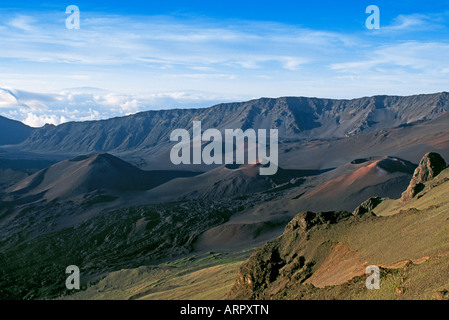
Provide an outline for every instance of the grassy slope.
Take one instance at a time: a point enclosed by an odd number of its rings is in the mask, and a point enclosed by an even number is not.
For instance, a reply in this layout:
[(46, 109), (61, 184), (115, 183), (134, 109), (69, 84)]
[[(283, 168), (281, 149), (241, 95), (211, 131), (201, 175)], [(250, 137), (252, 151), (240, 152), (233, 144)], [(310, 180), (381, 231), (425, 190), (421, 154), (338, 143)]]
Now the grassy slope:
[(321, 299), (332, 300), (336, 299), (341, 300), (430, 300), (434, 299), (436, 291), (446, 291), (449, 287), (449, 255), (428, 260), (420, 264), (415, 264), (411, 263), (401, 268), (395, 269), (387, 269), (381, 268), (380, 281), (380, 290), (367, 290), (365, 286), (366, 276), (358, 276), (343, 284), (335, 286), (331, 286), (321, 289), (316, 288), (311, 285), (294, 285), (280, 295), (274, 297), (274, 299)]
[[(310, 284), (304, 285), (293, 281), (277, 280), (271, 285), (270, 292), (275, 292), (271, 297), (275, 299), (433, 299), (436, 291), (449, 291), (449, 180), (449, 168), (426, 186), (433, 185), (433, 188), (425, 188), (426, 193), (421, 197), (405, 202), (398, 200), (388, 200), (374, 210), (378, 217), (366, 217), (362, 219), (350, 219), (342, 221), (337, 224), (323, 227), (313, 230), (307, 243), (307, 247), (319, 247), (319, 243), (338, 243), (346, 245), (357, 254), (360, 259), (363, 268), (369, 265), (376, 265), (381, 267), (381, 289), (369, 291), (364, 287), (367, 276), (362, 273), (343, 284), (329, 286), (322, 288), (317, 288)], [(324, 260), (314, 254), (312, 258), (319, 263)], [(334, 282), (340, 282), (336, 273)], [(342, 261), (334, 261), (335, 266)], [(332, 273), (332, 267), (326, 271)]]
[[(433, 188), (422, 197), (405, 202), (397, 200), (388, 200), (373, 211), (379, 218), (371, 220), (367, 223), (351, 227), (350, 232), (342, 232), (341, 242), (347, 243), (353, 250), (357, 250), (373, 264), (389, 265), (405, 259), (416, 260), (425, 257), (432, 257), (449, 253), (449, 182), (446, 181)], [(433, 182), (443, 182), (449, 175), (449, 169), (445, 169)], [(338, 234), (340, 231), (338, 227), (330, 234)]]
[(242, 262), (248, 258), (253, 250), (249, 250), (231, 254), (210, 253), (186, 257), (158, 266), (148, 266), (132, 269), (127, 269), (111, 273), (94, 285), (90, 286), (87, 290), (63, 298), (65, 299), (100, 300), (125, 300), (132, 299), (155, 300), (218, 300), (223, 299), (234, 283), (237, 272)]

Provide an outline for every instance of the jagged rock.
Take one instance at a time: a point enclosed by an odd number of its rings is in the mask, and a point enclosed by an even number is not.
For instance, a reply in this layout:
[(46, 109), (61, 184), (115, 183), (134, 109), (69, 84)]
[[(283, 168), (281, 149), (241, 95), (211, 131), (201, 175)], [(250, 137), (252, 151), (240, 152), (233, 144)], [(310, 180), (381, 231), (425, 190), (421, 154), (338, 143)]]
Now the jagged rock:
[(404, 201), (411, 199), (414, 197), (424, 189), (425, 185), (422, 183), (418, 183), (417, 181), (413, 180), (412, 180), (409, 186), (406, 191), (402, 194), (402, 196), (401, 200)]
[(364, 202), (354, 210), (353, 215), (356, 216), (361, 216), (367, 213), (372, 212), (372, 210), (376, 208), (382, 201), (383, 200), (379, 197), (374, 197), (369, 199)]
[[(267, 299), (280, 290), (285, 289), (285, 284), (291, 281), (297, 283), (302, 283), (312, 275), (315, 263), (314, 259), (306, 258), (304, 250), (309, 237), (309, 232), (313, 229), (337, 223), (345, 218), (352, 217), (352, 214), (348, 212), (324, 212), (316, 213), (308, 211), (300, 213), (292, 220), (287, 225), (283, 234), (275, 240), (266, 244), (255, 251), (252, 255), (240, 268), (238, 277), (235, 284), (229, 293), (227, 298), (232, 299)], [(331, 248), (331, 243), (326, 241), (322, 245), (321, 249), (325, 251)]]
[(413, 198), (425, 188), (425, 183), (431, 180), (437, 176), (440, 172), (447, 168), (447, 165), (444, 159), (437, 153), (432, 152), (425, 155), (422, 159), (419, 165), (416, 169), (414, 173), (413, 177), (408, 188), (402, 195), (401, 201), (405, 201)]
[(432, 152), (425, 155), (421, 161), (417, 169), (415, 170), (414, 177), (417, 181), (423, 183), (429, 181), (435, 177), (443, 170), (448, 167), (445, 161), (441, 156), (441, 155), (437, 153)]
[(231, 291), (230, 296), (244, 296), (250, 299), (255, 299), (258, 295), (259, 292), (263, 292), (267, 288), (268, 288), (271, 282), (274, 282), (279, 275), (281, 268), (285, 265), (285, 261), (281, 257), (275, 243), (268, 243), (253, 254), (250, 259), (241, 266), (235, 286)]
[(293, 231), (299, 229), (304, 232), (310, 230), (313, 226), (323, 224), (331, 224), (335, 223), (344, 218), (349, 216), (349, 213), (344, 211), (338, 212), (330, 211), (332, 212), (322, 212), (316, 213), (308, 211), (300, 213), (293, 218), (287, 225), (284, 232)]

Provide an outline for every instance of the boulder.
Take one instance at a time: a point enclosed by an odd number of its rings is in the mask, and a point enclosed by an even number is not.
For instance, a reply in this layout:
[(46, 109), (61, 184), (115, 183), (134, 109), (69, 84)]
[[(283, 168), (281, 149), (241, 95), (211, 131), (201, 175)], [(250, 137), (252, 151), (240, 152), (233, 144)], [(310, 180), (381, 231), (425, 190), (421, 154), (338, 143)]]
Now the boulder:
[(414, 174), (409, 186), (406, 191), (402, 195), (401, 200), (405, 201), (409, 200), (413, 198), (425, 188), (425, 183), (433, 179), (442, 171), (448, 167), (444, 159), (437, 153), (432, 152), (425, 155), (420, 162), (419, 166), (415, 170)]

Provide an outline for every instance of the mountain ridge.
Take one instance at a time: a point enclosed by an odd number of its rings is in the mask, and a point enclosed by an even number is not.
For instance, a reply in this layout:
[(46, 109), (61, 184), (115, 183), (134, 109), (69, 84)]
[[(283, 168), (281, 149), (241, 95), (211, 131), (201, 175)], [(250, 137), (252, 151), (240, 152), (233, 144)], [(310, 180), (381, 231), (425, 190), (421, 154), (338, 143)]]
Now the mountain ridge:
[(21, 143), (27, 139), (34, 129), (26, 125), (19, 121), (14, 120), (1, 116), (0, 117), (0, 145), (12, 145)]
[(352, 136), (377, 129), (397, 127), (419, 121), (430, 120), (449, 110), (449, 95), (446, 91), (441, 93), (407, 96), (377, 96), (346, 100), (297, 97), (265, 98), (256, 99), (244, 102), (219, 104), (208, 108), (186, 109), (176, 109), (142, 112), (128, 116), (95, 121), (77, 122), (70, 122), (56, 126), (47, 126), (34, 129), (29, 136), (20, 146), (23, 150), (42, 152), (84, 153), (103, 152), (128, 153), (134, 151), (144, 151), (166, 148), (170, 145), (170, 132), (181, 127), (191, 131), (192, 121), (202, 121), (203, 131), (209, 128), (226, 129), (278, 129), (280, 139), (340, 138)]

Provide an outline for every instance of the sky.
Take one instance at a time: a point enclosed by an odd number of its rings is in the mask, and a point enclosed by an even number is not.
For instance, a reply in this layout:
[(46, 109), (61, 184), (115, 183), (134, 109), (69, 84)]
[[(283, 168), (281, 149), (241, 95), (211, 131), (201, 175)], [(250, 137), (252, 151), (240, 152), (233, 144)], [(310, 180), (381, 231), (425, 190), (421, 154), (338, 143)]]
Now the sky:
[[(64, 122), (102, 119), (156, 109), (207, 107), (221, 102), (240, 101), (263, 97), (300, 96), (347, 99), (381, 94), (404, 95), (449, 91), (449, 1), (377, 1), (292, 1), (243, 1), (173, 1), (85, 1), (81, 0), (57, 1), (0, 1), (0, 115), (37, 127), (50, 123), (57, 125)], [(76, 5), (80, 11), (80, 29), (68, 29), (65, 22), (71, 16), (65, 12), (68, 5)], [(368, 29), (365, 22), (372, 14), (365, 11), (370, 4), (379, 7), (379, 29)]]

